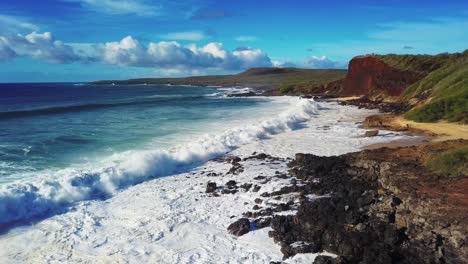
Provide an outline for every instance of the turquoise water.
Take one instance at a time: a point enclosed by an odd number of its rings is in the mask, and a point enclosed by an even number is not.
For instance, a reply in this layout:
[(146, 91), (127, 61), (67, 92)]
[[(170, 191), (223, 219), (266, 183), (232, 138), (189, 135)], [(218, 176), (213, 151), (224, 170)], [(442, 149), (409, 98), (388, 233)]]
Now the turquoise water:
[(40, 171), (84, 166), (97, 162), (116, 153), (134, 149), (167, 149), (206, 132), (222, 132), (224, 128), (220, 124), (242, 119), (254, 110), (268, 103), (267, 99), (225, 98), (222, 91), (205, 87), (169, 86), (159, 85), (99, 86), (82, 84), (0, 84), (0, 184), (8, 183), (14, 180), (34, 177)]

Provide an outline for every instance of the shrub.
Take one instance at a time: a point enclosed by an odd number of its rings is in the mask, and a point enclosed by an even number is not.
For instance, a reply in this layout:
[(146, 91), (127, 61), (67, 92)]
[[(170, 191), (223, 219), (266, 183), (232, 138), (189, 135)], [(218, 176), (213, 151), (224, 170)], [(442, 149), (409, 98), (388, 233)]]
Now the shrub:
[(447, 176), (452, 177), (456, 177), (467, 176), (468, 172), (468, 146), (465, 146), (444, 152), (440, 154), (434, 155), (426, 162), (426, 165), (430, 170), (439, 175)]

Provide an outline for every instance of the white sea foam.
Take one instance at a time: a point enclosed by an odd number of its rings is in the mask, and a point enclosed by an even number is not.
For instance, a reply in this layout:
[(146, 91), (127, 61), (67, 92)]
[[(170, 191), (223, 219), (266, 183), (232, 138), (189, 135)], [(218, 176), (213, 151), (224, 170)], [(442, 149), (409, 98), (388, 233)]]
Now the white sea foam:
[(114, 160), (112, 165), (103, 168), (86, 170), (66, 169), (25, 181), (3, 186), (0, 190), (0, 225), (12, 223), (16, 221), (22, 221), (47, 214), (79, 201), (111, 196), (118, 190), (158, 177), (185, 171), (195, 164), (199, 164), (213, 158), (224, 154), (235, 149), (240, 146), (260, 140), (282, 132), (296, 129), (304, 122), (319, 113), (319, 105), (312, 100), (298, 99), (292, 101), (292, 106), (286, 111), (273, 118), (252, 124), (230, 129), (221, 134), (207, 135), (170, 150), (127, 151), (118, 155)]

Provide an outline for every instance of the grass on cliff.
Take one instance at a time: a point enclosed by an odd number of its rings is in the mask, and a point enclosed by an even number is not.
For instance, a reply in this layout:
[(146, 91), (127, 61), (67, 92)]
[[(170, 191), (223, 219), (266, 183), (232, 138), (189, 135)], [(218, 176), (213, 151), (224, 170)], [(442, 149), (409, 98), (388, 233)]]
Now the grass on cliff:
[(390, 66), (397, 69), (402, 70), (410, 71), (425, 74), (427, 74), (439, 68), (447, 62), (454, 54), (442, 53), (444, 54), (432, 55), (397, 55), (397, 54), (379, 55), (375, 56)]
[(343, 79), (345, 77), (347, 70), (341, 70), (329, 69), (327, 70), (316, 70), (315, 74), (309, 74), (305, 76), (292, 76), (286, 79), (279, 85), (278, 89), (281, 94), (308, 94), (319, 93), (323, 92), (325, 86), (330, 83)]
[(433, 154), (426, 162), (426, 166), (432, 171), (438, 175), (452, 177), (452, 178), (457, 177), (468, 176), (468, 146), (463, 146), (458, 148), (446, 151), (442, 153), (437, 154)]
[(434, 71), (418, 82), (409, 87), (401, 97), (405, 100), (412, 100), (410, 99), (424, 100), (429, 99), (423, 104), (413, 109), (406, 114), (406, 118), (419, 122), (434, 122), (438, 120), (443, 119), (454, 122), (468, 123), (468, 51), (465, 52), (456, 57), (451, 58), (444, 66)]

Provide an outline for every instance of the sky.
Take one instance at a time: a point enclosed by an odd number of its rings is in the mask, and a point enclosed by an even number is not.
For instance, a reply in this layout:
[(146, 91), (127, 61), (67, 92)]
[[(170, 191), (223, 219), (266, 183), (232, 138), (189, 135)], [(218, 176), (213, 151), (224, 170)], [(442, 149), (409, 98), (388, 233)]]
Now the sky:
[(197, 75), (237, 73), (253, 67), (346, 68), (349, 61), (354, 56), (373, 53), (420, 54), (434, 54), (446, 52), (460, 52), (468, 48), (468, 0), (385, 1), (381, 0), (345, 1), (332, 0), (320, 1), (307, 0), (271, 1), (152, 0), (1, 0), (0, 5), (0, 82), (76, 82), (106, 79), (122, 79), (148, 77), (175, 77)]

